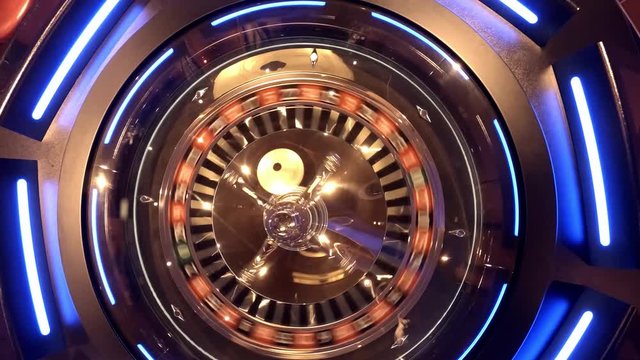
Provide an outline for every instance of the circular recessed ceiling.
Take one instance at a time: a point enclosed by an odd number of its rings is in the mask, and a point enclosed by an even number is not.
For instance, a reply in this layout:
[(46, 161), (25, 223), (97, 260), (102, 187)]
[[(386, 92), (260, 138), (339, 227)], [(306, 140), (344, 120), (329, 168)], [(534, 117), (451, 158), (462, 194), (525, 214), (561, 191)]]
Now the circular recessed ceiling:
[(6, 48), (0, 68), (0, 191), (6, 204), (0, 207), (0, 272), (11, 333), (25, 358), (60, 357), (173, 359), (194, 358), (226, 359), (501, 358), (529, 359), (582, 357), (611, 351), (632, 304), (640, 305), (624, 270), (637, 267), (637, 226), (632, 148), (635, 109), (633, 60), (637, 50), (624, 21), (615, 1), (432, 1), (280, 1), (252, 4), (248, 2), (151, 0), (147, 2), (106, 0), (94, 3), (72, 2), (25, 8), (25, 20)]
[[(372, 353), (384, 350), (400, 356), (431, 346), (427, 339), (476, 328), (462, 337), (473, 337), (514, 271), (518, 235), (521, 229), (518, 170), (493, 103), (462, 63), (425, 36), (390, 31), (365, 8), (344, 4), (328, 9), (320, 7), (297, 13), (275, 10), (256, 22), (244, 19), (245, 33), (227, 33), (223, 24), (200, 48), (184, 47), (212, 24), (197, 24), (162, 49), (136, 80), (113, 105), (86, 177), (90, 196), (86, 209), (90, 234), (98, 234), (98, 244), (111, 244), (130, 254), (140, 285), (110, 280), (114, 298), (120, 298), (137, 286), (151, 302), (126, 304), (112, 309), (113, 321), (126, 338), (147, 321), (182, 335), (194, 354), (217, 358), (222, 343), (232, 351), (296, 358)], [(106, 278), (117, 279), (124, 277), (131, 264), (118, 264), (118, 254), (93, 247), (107, 265)], [(158, 309), (157, 316), (133, 322), (128, 314), (143, 306), (180, 311), (182, 318)], [(446, 346), (446, 351), (460, 354), (472, 339)], [(123, 221), (119, 210), (124, 202), (132, 210), (131, 221)], [(251, 36), (259, 36), (262, 46), (246, 51)], [(500, 266), (482, 266), (482, 259), (500, 257)], [(350, 11), (350, 19), (326, 16), (333, 11)], [(360, 40), (353, 42), (354, 29), (365, 29)], [(270, 24), (268, 15), (282, 20)], [(480, 315), (469, 319), (468, 309)]]

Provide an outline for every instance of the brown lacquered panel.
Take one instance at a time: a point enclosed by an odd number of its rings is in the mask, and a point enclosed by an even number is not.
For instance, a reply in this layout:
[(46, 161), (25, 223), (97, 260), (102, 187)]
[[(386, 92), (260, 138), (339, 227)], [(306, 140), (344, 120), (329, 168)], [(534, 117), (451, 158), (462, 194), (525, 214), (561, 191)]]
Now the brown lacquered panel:
[(4, 0), (0, 2), (0, 41), (6, 40), (15, 30), (26, 13), (31, 4), (31, 0)]
[(629, 16), (633, 24), (637, 27), (640, 25), (640, 0), (621, 0), (620, 3)]

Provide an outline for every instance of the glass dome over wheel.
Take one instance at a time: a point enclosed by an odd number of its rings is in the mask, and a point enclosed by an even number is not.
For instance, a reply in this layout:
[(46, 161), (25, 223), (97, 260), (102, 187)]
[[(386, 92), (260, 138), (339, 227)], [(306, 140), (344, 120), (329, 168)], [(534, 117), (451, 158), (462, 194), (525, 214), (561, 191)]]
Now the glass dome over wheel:
[(433, 39), (384, 15), (353, 4), (338, 2), (319, 6), (265, 8), (231, 17), (224, 14), (194, 25), (150, 57), (113, 105), (87, 175), (87, 202), (88, 236), (97, 274), (96, 285), (113, 307), (107, 307), (114, 325), (130, 345), (150, 336), (163, 344), (169, 357), (190, 356), (221, 359), (270, 357), (298, 359), (336, 357), (347, 359), (383, 354), (391, 359), (427, 351), (460, 356), (494, 312), (515, 266), (519, 220), (515, 169), (493, 104), (463, 65)]

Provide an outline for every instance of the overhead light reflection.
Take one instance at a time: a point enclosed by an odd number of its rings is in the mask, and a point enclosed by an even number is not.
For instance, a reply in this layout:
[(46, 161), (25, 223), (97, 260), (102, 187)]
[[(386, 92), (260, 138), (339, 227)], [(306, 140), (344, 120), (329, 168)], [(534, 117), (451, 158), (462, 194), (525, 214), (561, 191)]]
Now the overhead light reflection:
[(326, 247), (329, 246), (330, 246), (330, 241), (327, 235), (325, 234), (320, 234), (319, 236), (318, 234), (318, 239), (321, 245)]
[(377, 280), (393, 279), (393, 275), (375, 275)]
[(317, 64), (319, 57), (317, 52), (315, 48), (310, 55), (310, 60), (313, 66), (315, 66)]
[(323, 185), (322, 189), (322, 193), (327, 194), (331, 194), (335, 192), (337, 190), (338, 186), (335, 182), (331, 181), (330, 181)]
[(95, 183), (99, 191), (102, 191), (107, 188), (108, 184), (108, 182), (104, 174), (99, 174), (95, 179)]

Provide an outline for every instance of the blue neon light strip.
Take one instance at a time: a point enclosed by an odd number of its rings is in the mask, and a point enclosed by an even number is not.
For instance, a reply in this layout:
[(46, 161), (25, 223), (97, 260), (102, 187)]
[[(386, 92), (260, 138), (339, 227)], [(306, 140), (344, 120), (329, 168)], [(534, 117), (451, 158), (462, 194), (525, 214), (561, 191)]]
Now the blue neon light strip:
[(320, 7), (325, 6), (326, 3), (323, 1), (280, 1), (282, 2), (277, 2), (255, 6), (240, 10), (227, 15), (217, 19), (211, 22), (211, 25), (215, 27), (227, 21), (249, 13), (269, 9), (282, 7), (303, 6), (316, 6)]
[(507, 6), (510, 9), (521, 17), (530, 24), (536, 24), (539, 20), (538, 16), (534, 13), (528, 8), (519, 1), (517, 0), (500, 0), (500, 2)]
[(105, 273), (102, 261), (98, 239), (97, 221), (98, 207), (98, 189), (92, 189), (91, 198), (91, 229), (92, 241), (100, 278), (108, 298), (111, 305), (115, 305), (116, 301), (112, 292)]
[(493, 319), (502, 301), (507, 288), (507, 284), (503, 284), (503, 285), (497, 299), (491, 312), (487, 318), (484, 324), (472, 342), (468, 347), (458, 359), (461, 360), (465, 358), (471, 351), (473, 349), (484, 333)]
[(514, 164), (512, 157), (506, 138), (498, 120), (494, 118), (494, 125), (495, 127), (503, 147), (508, 164), (509, 167), (513, 190), (514, 204), (514, 236), (519, 236), (520, 220), (519, 190), (518, 189)]
[(95, 34), (119, 2), (119, 0), (106, 0), (81, 33), (55, 72), (37, 103), (32, 113), (32, 117), (35, 121), (41, 119), (64, 80), (73, 66)]
[(562, 324), (572, 305), (570, 299), (563, 293), (559, 291), (553, 285), (546, 293), (535, 320), (520, 348), (512, 360), (532, 360), (539, 359), (546, 348), (548, 343), (552, 340), (557, 330)]
[(610, 245), (610, 231), (608, 209), (602, 169), (600, 157), (596, 138), (590, 111), (582, 83), (580, 77), (573, 77), (571, 80), (571, 86), (578, 111), (589, 162), (594, 194), (599, 234), (599, 240), (601, 245), (606, 247)]
[(567, 340), (555, 358), (555, 360), (567, 360), (571, 355), (587, 330), (590, 324), (593, 319), (593, 313), (590, 311), (585, 311), (582, 315), (580, 319)]
[(35, 255), (34, 245), (31, 224), (31, 216), (29, 208), (29, 193), (27, 180), (22, 179), (17, 180), (17, 189), (18, 211), (23, 252), (29, 288), (34, 310), (40, 333), (45, 336), (50, 334), (51, 330), (47, 313), (45, 308), (43, 295), (39, 278), (38, 270)]
[(386, 22), (397, 27), (406, 32), (417, 38), (424, 43), (435, 50), (439, 54), (448, 62), (450, 63), (451, 67), (459, 73), (465, 80), (469, 80), (469, 76), (463, 71), (461, 65), (457, 62), (452, 59), (446, 52), (434, 43), (424, 36), (411, 28), (403, 24), (398, 21), (381, 14), (374, 12), (370, 13), (373, 17)]
[(169, 57), (175, 52), (172, 48), (166, 51), (163, 55), (154, 62), (136, 82), (132, 89), (131, 89), (118, 109), (114, 118), (109, 127), (106, 135), (103, 143), (107, 146), (110, 142), (116, 127), (120, 120), (126, 108), (133, 97), (147, 78)]
[(144, 355), (147, 360), (154, 360), (154, 359), (145, 347), (141, 344), (137, 344), (137, 347), (140, 352)]

